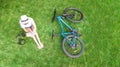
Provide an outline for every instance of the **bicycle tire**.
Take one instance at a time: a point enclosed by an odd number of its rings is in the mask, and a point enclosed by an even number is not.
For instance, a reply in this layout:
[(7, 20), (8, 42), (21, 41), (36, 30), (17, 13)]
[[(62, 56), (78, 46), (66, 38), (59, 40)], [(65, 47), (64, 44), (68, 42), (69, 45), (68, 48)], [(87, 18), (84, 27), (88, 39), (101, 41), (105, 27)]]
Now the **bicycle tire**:
[[(74, 23), (80, 22), (81, 20), (83, 20), (84, 16), (83, 13), (79, 9), (76, 8), (66, 8), (63, 12), (64, 15), (66, 15), (65, 18), (70, 21)], [(76, 16), (76, 17), (73, 17), (71, 18), (72, 13), (75, 13), (74, 16)], [(79, 17), (77, 17), (77, 12)], [(71, 13), (70, 11), (72, 11)], [(70, 12), (70, 13), (69, 13)]]
[[(82, 40), (80, 38), (76, 37), (76, 41), (77, 39), (80, 44), (81, 45), (79, 45), (81, 49), (80, 52), (79, 52), (76, 54), (72, 54), (66, 50), (68, 49), (65, 48), (65, 44), (67, 41), (67, 39), (73, 38), (73, 35), (68, 35), (67, 38), (64, 38), (62, 44), (62, 48), (65, 54), (69, 57), (73, 58), (77, 58), (81, 56), (83, 54), (84, 50), (84, 44)], [(68, 45), (68, 44), (67, 43), (67, 45)], [(68, 46), (68, 48), (69, 48), (69, 47)]]

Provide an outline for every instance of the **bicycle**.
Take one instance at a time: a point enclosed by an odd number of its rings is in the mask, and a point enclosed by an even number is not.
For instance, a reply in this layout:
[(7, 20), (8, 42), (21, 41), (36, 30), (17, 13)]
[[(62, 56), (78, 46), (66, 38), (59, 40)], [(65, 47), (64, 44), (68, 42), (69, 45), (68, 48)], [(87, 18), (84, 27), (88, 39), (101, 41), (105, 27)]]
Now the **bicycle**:
[[(65, 18), (70, 21), (75, 22), (81, 21), (83, 19), (83, 15), (82, 12), (75, 8), (69, 8), (65, 9), (63, 14), (59, 16), (57, 16), (58, 23), (60, 24), (61, 29), (61, 33), (60, 34), (63, 38), (62, 44), (62, 48), (65, 54), (70, 57), (72, 58), (76, 58), (81, 56), (83, 54), (84, 50), (84, 44), (81, 38), (79, 37), (78, 32), (78, 31), (67, 24), (63, 19), (64, 18)], [(76, 19), (78, 20), (74, 20), (75, 18), (75, 13), (72, 12), (72, 13), (67, 14), (67, 13), (69, 10), (73, 10), (75, 12), (79, 12), (82, 16), (78, 19), (80, 20)], [(56, 9), (54, 9), (54, 15), (52, 19), (52, 23), (56, 17)], [(69, 32), (65, 32), (63, 25), (65, 25), (69, 30)], [(52, 40), (55, 35), (54, 31), (54, 29), (52, 32)]]

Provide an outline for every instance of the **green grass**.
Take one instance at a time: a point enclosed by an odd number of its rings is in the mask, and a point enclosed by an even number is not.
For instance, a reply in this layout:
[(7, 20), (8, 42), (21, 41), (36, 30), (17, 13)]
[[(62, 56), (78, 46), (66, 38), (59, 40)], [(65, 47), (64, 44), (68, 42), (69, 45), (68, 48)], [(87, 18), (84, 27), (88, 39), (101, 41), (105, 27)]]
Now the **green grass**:
[[(115, 0), (117, 1), (111, 0), (104, 0), (106, 1), (100, 0), (46, 0), (42, 1), (38, 0), (30, 0), (32, 1), (26, 0), (21, 0), (23, 1), (15, 0), (10, 0), (12, 1), (4, 0), (0, 0), (0, 67), (119, 67), (120, 65), (120, 46), (119, 48), (120, 42), (120, 4), (120, 0)], [(61, 31), (57, 22), (51, 23), (51, 19), (53, 15), (53, 10), (55, 6), (57, 9), (57, 13), (58, 15), (62, 14), (62, 11), (67, 7), (75, 7), (81, 9), (85, 16), (84, 20), (80, 23), (75, 25), (70, 23), (69, 24), (78, 29), (82, 34), (82, 38), (85, 44), (85, 51), (83, 55), (81, 57), (74, 59), (67, 57), (63, 52), (61, 46), (62, 38), (58, 36), (54, 38), (54, 40), (51, 39), (51, 32), (54, 28), (58, 34)], [(25, 14), (31, 17), (35, 20), (37, 26), (37, 30), (42, 41), (45, 47), (41, 50), (38, 50), (33, 40), (29, 38), (26, 38), (27, 40), (26, 44), (21, 46), (17, 44), (15, 36), (19, 33), (20, 29), (19, 22), (20, 16), (22, 15)]]

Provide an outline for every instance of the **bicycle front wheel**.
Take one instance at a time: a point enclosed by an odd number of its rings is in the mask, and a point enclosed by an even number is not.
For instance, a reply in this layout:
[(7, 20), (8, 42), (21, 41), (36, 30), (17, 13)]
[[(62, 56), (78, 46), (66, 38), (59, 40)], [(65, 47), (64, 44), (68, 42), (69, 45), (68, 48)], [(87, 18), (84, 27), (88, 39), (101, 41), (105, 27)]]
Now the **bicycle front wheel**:
[(66, 18), (66, 19), (72, 22), (77, 23), (75, 22), (80, 22), (83, 18), (84, 17), (83, 14), (79, 9), (75, 8), (66, 8), (63, 13), (63, 14), (67, 16), (65, 16)]
[(76, 58), (81, 56), (83, 54), (84, 50), (84, 44), (82, 40), (80, 38), (76, 37), (75, 40), (75, 46), (74, 47), (70, 45), (72, 44), (70, 42), (72, 41), (73, 37), (73, 35), (68, 35), (67, 38), (64, 38), (62, 44), (62, 48), (65, 54), (68, 56), (72, 58)]

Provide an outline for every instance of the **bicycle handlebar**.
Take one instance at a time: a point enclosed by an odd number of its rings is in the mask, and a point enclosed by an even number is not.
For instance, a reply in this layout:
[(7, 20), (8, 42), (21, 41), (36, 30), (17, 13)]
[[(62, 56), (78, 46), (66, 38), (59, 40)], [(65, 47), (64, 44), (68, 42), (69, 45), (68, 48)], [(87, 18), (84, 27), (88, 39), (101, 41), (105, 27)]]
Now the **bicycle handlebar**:
[(56, 8), (54, 8), (54, 14), (52, 18), (52, 21), (53, 23), (56, 17)]

